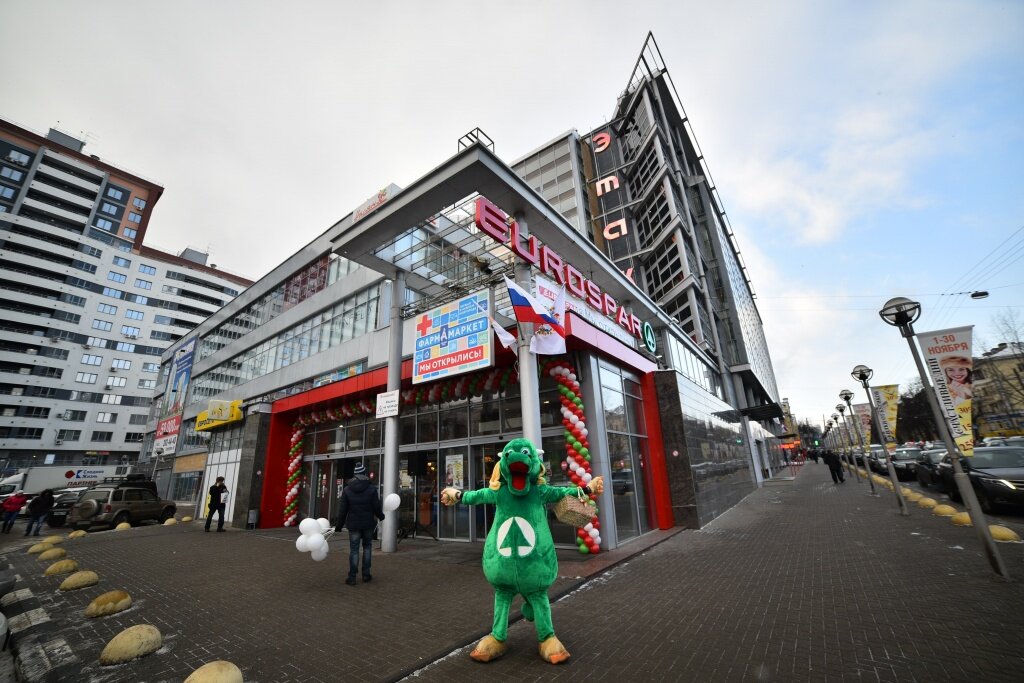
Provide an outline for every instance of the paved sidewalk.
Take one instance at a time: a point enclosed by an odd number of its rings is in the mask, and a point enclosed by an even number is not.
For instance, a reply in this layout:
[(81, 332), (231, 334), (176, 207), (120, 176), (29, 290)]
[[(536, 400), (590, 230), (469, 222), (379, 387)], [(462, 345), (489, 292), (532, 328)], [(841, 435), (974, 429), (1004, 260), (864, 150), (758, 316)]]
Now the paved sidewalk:
[[(776, 483), (758, 491), (703, 530), (652, 534), (617, 551), (590, 558), (566, 551), (560, 555), (561, 575), (551, 594), (565, 596), (552, 607), (556, 630), (574, 658), (558, 668), (539, 660), (532, 624), (519, 621), (509, 629), (509, 654), (486, 666), (469, 661), (467, 647), (491, 628), (492, 591), (480, 572), (480, 545), (404, 540), (396, 554), (374, 554), (374, 582), (351, 587), (343, 584), (348, 535), (333, 540), (329, 560), (316, 564), (293, 548), (296, 531), (202, 533), (200, 526), (148, 527), (96, 534), (64, 544), (81, 566), (101, 573), (99, 586), (69, 593), (57, 592), (58, 578), (41, 577), (43, 566), (18, 543), (3, 554), (21, 576), (16, 596), (4, 600), (4, 612), (21, 626), (14, 642), (19, 662), (34, 680), (119, 681), (180, 681), (203, 662), (225, 658), (241, 666), (247, 682), (320, 681), (606, 680), (613, 681), (1018, 681), (1024, 664), (1024, 582), (1006, 584), (990, 573), (973, 534), (915, 507), (910, 518), (899, 517), (890, 493), (870, 499), (863, 484), (832, 485), (824, 465), (807, 464), (794, 481)], [(97, 666), (98, 651), (120, 630), (135, 623), (154, 623), (165, 635), (165, 648), (143, 660), (111, 668)], [(135, 597), (135, 606), (126, 613), (89, 621), (80, 612), (95, 594), (122, 587)], [(1000, 545), (1013, 572), (1024, 580), (1024, 545)]]

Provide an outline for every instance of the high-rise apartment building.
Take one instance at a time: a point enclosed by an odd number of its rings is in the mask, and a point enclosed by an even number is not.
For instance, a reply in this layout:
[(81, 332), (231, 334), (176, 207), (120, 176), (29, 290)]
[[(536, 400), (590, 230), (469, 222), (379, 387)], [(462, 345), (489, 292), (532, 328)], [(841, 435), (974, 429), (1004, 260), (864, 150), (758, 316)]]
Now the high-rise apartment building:
[(207, 254), (189, 248), (176, 255), (145, 246), (144, 239), (154, 206), (164, 190), (160, 185), (82, 151), (85, 143), (52, 128), (45, 136), (0, 119), (0, 460), (8, 467), (49, 464), (96, 464), (135, 461), (145, 438), (147, 421), (164, 349), (232, 299), (252, 282), (207, 265)]

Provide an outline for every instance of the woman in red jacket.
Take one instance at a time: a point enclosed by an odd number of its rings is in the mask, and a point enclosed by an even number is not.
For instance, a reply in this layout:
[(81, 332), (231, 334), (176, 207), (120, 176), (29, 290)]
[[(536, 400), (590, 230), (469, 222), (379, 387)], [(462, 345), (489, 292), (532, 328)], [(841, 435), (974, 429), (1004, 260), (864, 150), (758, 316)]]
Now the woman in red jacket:
[(3, 533), (9, 533), (14, 524), (21, 509), (29, 499), (22, 490), (18, 490), (4, 501), (2, 505), (2, 509), (4, 514), (3, 529)]

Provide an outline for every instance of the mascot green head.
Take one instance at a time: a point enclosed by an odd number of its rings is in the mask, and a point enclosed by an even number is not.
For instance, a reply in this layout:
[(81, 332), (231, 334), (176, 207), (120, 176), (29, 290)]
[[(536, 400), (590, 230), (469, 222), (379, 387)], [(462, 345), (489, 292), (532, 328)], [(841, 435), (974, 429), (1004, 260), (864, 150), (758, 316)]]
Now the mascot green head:
[(508, 484), (510, 492), (516, 495), (526, 495), (530, 490), (531, 484), (535, 483), (540, 484), (544, 483), (544, 466), (540, 457), (543, 451), (535, 447), (530, 440), (523, 438), (518, 438), (508, 442), (501, 452), (501, 457), (492, 474), (490, 485), (492, 489), (500, 488), (502, 480)]

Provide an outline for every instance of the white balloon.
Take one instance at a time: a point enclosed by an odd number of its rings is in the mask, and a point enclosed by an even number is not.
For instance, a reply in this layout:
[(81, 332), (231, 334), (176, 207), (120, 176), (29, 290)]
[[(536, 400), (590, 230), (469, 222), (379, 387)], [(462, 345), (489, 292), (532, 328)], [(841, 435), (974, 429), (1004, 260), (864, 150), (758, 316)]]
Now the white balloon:
[(594, 476), (591, 473), (587, 472), (582, 475), (582, 477), (583, 481), (587, 484), (589, 484)]
[(567, 378), (571, 381), (575, 381), (577, 378), (577, 374), (573, 373), (570, 372), (567, 376)]
[(594, 529), (592, 522), (589, 522), (582, 528), (589, 533), (592, 529)]
[(580, 431), (581, 436), (586, 437), (589, 433), (587, 428), (585, 427), (581, 427), (579, 431)]
[(308, 535), (317, 534), (320, 530), (320, 526), (315, 518), (305, 518), (299, 525), (300, 534)]
[(326, 541), (323, 535), (319, 533), (315, 533), (308, 536), (306, 544), (311, 551), (316, 551), (325, 545)]
[(319, 525), (321, 530), (324, 531), (328, 530), (331, 526), (329, 521), (325, 518), (320, 517), (316, 520)]
[(314, 551), (311, 554), (313, 560), (318, 562), (326, 559), (327, 555), (326, 545), (325, 547)]
[(300, 535), (296, 541), (296, 549), (302, 552), (310, 552), (307, 542), (308, 541), (308, 537), (304, 535)]
[(599, 536), (599, 531), (596, 529), (591, 528), (588, 532), (591, 538), (596, 540)]
[(578, 416), (574, 414), (573, 414), (568, 417), (569, 422), (574, 425), (578, 423), (580, 421)]
[(390, 493), (385, 498), (383, 505), (383, 510), (386, 512), (394, 511), (400, 506), (401, 500), (399, 494), (395, 493)]

